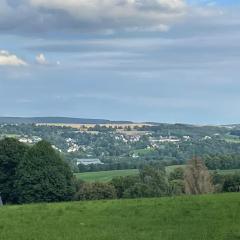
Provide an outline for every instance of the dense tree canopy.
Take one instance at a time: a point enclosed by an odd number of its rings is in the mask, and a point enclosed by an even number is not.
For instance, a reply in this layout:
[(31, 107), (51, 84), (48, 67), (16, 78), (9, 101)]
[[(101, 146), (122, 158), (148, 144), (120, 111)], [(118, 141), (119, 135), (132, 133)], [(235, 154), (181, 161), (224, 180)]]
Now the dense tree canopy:
[(22, 203), (33, 202), (71, 200), (74, 191), (73, 184), (73, 176), (68, 164), (64, 162), (60, 156), (51, 146), (48, 142), (42, 141), (31, 147), (12, 138), (7, 138), (0, 141), (0, 191), (4, 203)]
[(17, 179), (16, 172), (16, 170), (18, 166), (23, 159), (26, 152), (27, 152), (29, 148), (26, 144), (21, 143), (15, 139), (11, 138), (7, 138), (5, 139), (0, 141), (0, 190), (2, 198), (5, 203), (14, 203), (16, 202), (18, 197), (17, 192), (15, 187), (15, 183)]
[(19, 195), (18, 200), (19, 203), (34, 202), (39, 202), (44, 201), (48, 202), (57, 201), (70, 200), (74, 192), (73, 183), (73, 176), (71, 171), (68, 165), (64, 162), (60, 156), (51, 146), (48, 142), (41, 141), (28, 150), (23, 159), (20, 163), (17, 169), (17, 178), (16, 187)]

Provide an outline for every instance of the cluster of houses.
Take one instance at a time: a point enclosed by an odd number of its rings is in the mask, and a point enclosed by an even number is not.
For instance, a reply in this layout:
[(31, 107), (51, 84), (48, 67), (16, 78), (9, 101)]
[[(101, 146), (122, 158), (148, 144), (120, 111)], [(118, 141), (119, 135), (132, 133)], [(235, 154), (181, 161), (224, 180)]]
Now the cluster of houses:
[(124, 142), (124, 143), (128, 143), (131, 142), (131, 143), (140, 141), (141, 136), (139, 135), (129, 135), (119, 134), (121, 135), (117, 135), (113, 138), (115, 138), (115, 140), (120, 140)]
[(18, 139), (18, 140), (23, 143), (29, 144), (33, 144), (37, 143), (43, 139), (37, 136), (30, 136), (32, 137), (25, 135), (21, 137)]
[(68, 152), (69, 153), (73, 153), (79, 151), (80, 147), (81, 146), (78, 146), (75, 142), (75, 140), (71, 138), (67, 138), (66, 140), (68, 147), (67, 153)]

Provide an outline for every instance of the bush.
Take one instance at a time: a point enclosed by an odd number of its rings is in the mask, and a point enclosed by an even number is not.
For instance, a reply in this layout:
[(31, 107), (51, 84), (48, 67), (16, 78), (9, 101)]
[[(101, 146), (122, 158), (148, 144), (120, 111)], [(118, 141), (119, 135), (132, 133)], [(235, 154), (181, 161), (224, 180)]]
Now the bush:
[(183, 167), (177, 167), (179, 168), (175, 168), (171, 173), (170, 171), (169, 178), (170, 181), (175, 180), (184, 180), (184, 171)]
[(117, 197), (118, 198), (123, 198), (125, 194), (124, 192), (128, 189), (133, 186), (138, 182), (140, 181), (140, 180), (139, 176), (127, 176), (125, 177), (116, 177), (111, 180), (111, 183), (114, 187), (116, 191)]
[(180, 195), (184, 194), (185, 192), (185, 188), (184, 181), (182, 180), (173, 180), (169, 182), (169, 194), (173, 196)]
[(144, 168), (140, 170), (140, 172), (138, 176), (132, 176), (116, 178), (112, 180), (112, 183), (116, 190), (118, 198), (132, 198), (153, 197), (157, 197), (169, 195), (168, 194), (169, 189), (168, 182), (165, 172), (162, 168), (158, 168), (150, 166), (145, 166)]
[(223, 191), (226, 192), (240, 192), (240, 174), (235, 174), (233, 175), (229, 175), (225, 176), (225, 179), (223, 185)]
[(123, 197), (126, 198), (140, 198), (153, 197), (154, 193), (153, 195), (152, 189), (149, 185), (139, 182), (136, 183), (125, 191)]
[(108, 199), (112, 199), (116, 198), (117, 195), (114, 186), (108, 183), (95, 182), (93, 183), (85, 183), (81, 186), (80, 190), (76, 193), (74, 199), (77, 200), (95, 200)]

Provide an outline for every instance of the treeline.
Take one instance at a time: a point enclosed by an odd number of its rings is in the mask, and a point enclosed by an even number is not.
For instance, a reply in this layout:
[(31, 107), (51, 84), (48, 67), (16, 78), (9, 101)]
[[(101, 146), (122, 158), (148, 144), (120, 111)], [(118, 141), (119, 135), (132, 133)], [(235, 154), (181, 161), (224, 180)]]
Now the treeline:
[[(124, 160), (120, 162), (111, 161), (113, 162), (108, 162), (104, 164), (92, 164), (85, 166), (87, 165), (80, 164), (76, 167), (75, 165), (74, 167), (74, 171), (77, 172), (92, 172), (105, 171), (114, 170), (133, 169), (137, 169), (141, 168), (146, 165), (154, 165), (158, 163), (162, 165), (162, 166), (177, 165), (181, 165), (185, 163), (184, 161), (174, 161), (173, 159), (167, 158), (166, 157), (160, 161), (156, 161), (153, 157), (152, 160), (148, 159), (144, 159), (138, 158), (137, 160), (133, 161), (127, 161), (126, 159), (122, 159)], [(238, 154), (218, 154), (214, 155), (203, 155), (202, 159), (209, 170), (223, 170), (240, 169), (240, 155)]]
[(239, 129), (235, 129), (231, 131), (230, 134), (233, 135), (240, 137), (240, 130)]
[(221, 155), (217, 154), (219, 155), (205, 155), (203, 158), (206, 165), (210, 170), (218, 170), (216, 169), (223, 170), (236, 169), (240, 169), (240, 155)]
[(2, 199), (5, 204), (16, 204), (40, 202), (53, 202), (77, 200), (90, 200), (124, 198), (133, 198), (152, 197), (173, 196), (185, 194), (203, 194), (226, 191), (240, 191), (240, 175), (226, 176), (222, 176), (215, 172), (212, 176), (209, 172), (203, 161), (197, 158), (192, 159), (185, 168), (177, 168), (169, 174), (166, 173), (164, 166), (154, 163), (147, 165), (141, 167), (138, 175), (134, 176), (120, 177), (114, 178), (110, 183), (88, 183), (75, 179), (68, 164), (62, 158), (52, 147), (50, 143), (43, 141), (31, 146), (21, 143), (14, 139), (7, 138), (0, 141), (0, 190)]
[(76, 163), (72, 164), (72, 168), (75, 173), (94, 172), (107, 171), (118, 170), (137, 169), (142, 169), (144, 166), (149, 165), (151, 166), (160, 165), (163, 167), (171, 165), (180, 165), (179, 163), (173, 162), (173, 164), (170, 163), (172, 162), (166, 161), (162, 161), (158, 162), (153, 160), (151, 161), (142, 160), (138, 160), (130, 162), (126, 161), (124, 158), (122, 162), (117, 162), (113, 161), (108, 163), (100, 164), (88, 164), (90, 165), (78, 164), (76, 167)]
[(146, 166), (139, 170), (139, 174), (134, 176), (117, 177), (112, 179), (110, 183), (102, 183), (96, 182), (92, 183), (88, 183), (78, 180), (77, 185), (78, 185), (76, 194), (74, 196), (74, 200), (90, 200), (111, 199), (134, 198), (162, 197), (167, 196), (175, 196), (187, 194), (202, 194), (228, 192), (240, 192), (240, 174), (235, 174), (223, 175), (218, 173), (217, 171), (210, 173), (202, 160), (194, 157), (185, 168), (179, 167), (169, 174), (166, 173), (164, 167), (160, 166)]
[(139, 168), (139, 164), (135, 164), (130, 162), (111, 162), (113, 163), (97, 164), (92, 164), (86, 165), (82, 164), (78, 164), (77, 167), (74, 167), (74, 171), (77, 172), (81, 173), (86, 172), (93, 172), (106, 171), (117, 170), (134, 169)]
[(117, 177), (112, 179), (112, 181), (108, 183), (85, 183), (80, 180), (77, 192), (74, 197), (75, 200), (87, 200), (132, 198), (174, 196), (188, 194), (204, 194), (218, 192), (240, 192), (240, 174), (228, 175), (222, 175), (216, 172), (211, 175), (201, 159), (193, 158), (188, 164), (186, 168), (179, 167), (169, 174), (166, 174), (165, 169), (161, 166), (146, 166), (139, 170), (139, 174), (135, 176)]
[(198, 126), (186, 124), (181, 124), (177, 123), (179, 124), (163, 124), (147, 125), (139, 127), (137, 126), (136, 125), (135, 130), (142, 131), (150, 131), (154, 133), (154, 135), (159, 136), (159, 135), (168, 136), (170, 132), (170, 134), (178, 137), (187, 136), (189, 136), (193, 138), (199, 138), (207, 136), (205, 135), (211, 136), (215, 136), (213, 135), (217, 133), (220, 134), (224, 134), (228, 133), (228, 129), (223, 127), (221, 128), (217, 126)]

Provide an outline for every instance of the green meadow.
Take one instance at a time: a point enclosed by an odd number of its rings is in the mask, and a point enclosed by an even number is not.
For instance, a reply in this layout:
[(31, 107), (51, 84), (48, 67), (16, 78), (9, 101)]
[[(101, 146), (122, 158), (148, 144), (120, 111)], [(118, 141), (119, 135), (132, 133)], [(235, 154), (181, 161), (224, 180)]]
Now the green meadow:
[(238, 174), (240, 173), (240, 169), (233, 169), (229, 170), (217, 170), (218, 173), (222, 175), (225, 175)]
[(15, 206), (7, 206), (0, 208), (0, 240), (77, 240), (81, 239), (86, 240), (191, 240), (235, 240), (240, 239), (240, 194), (234, 193), (229, 194), (192, 196), (187, 196), (172, 198), (102, 201), (74, 202), (51, 204), (42, 204)]
[[(138, 174), (139, 170), (135, 169), (129, 169), (127, 170), (118, 170), (108, 171), (92, 172), (78, 173), (74, 175), (77, 177), (77, 178), (87, 182), (92, 182), (96, 181), (103, 182), (108, 182), (112, 180), (112, 178), (116, 177), (125, 176), (135, 175)], [(231, 170), (218, 170), (218, 174), (219, 173), (223, 175), (229, 174), (240, 173), (240, 169), (235, 169)], [(167, 174), (168, 174), (178, 167), (185, 167), (185, 165), (172, 165), (174, 166), (170, 166), (166, 167), (166, 170)]]
[(94, 172), (78, 173), (74, 175), (79, 179), (80, 179), (84, 181), (91, 182), (97, 181), (104, 182), (108, 182), (112, 180), (112, 178), (121, 176), (125, 176), (134, 175), (138, 174), (139, 171), (136, 169), (131, 169), (127, 170), (120, 170), (106, 171)]
[[(118, 170), (106, 171), (94, 172), (76, 173), (75, 175), (77, 178), (87, 182), (92, 182), (96, 181), (103, 182), (108, 182), (112, 180), (112, 178), (116, 177), (125, 176), (135, 175), (139, 173), (139, 170), (137, 169), (130, 169), (126, 170)], [(170, 166), (166, 167), (166, 171), (168, 174), (178, 167), (182, 167), (184, 165), (173, 165), (175, 166)]]

